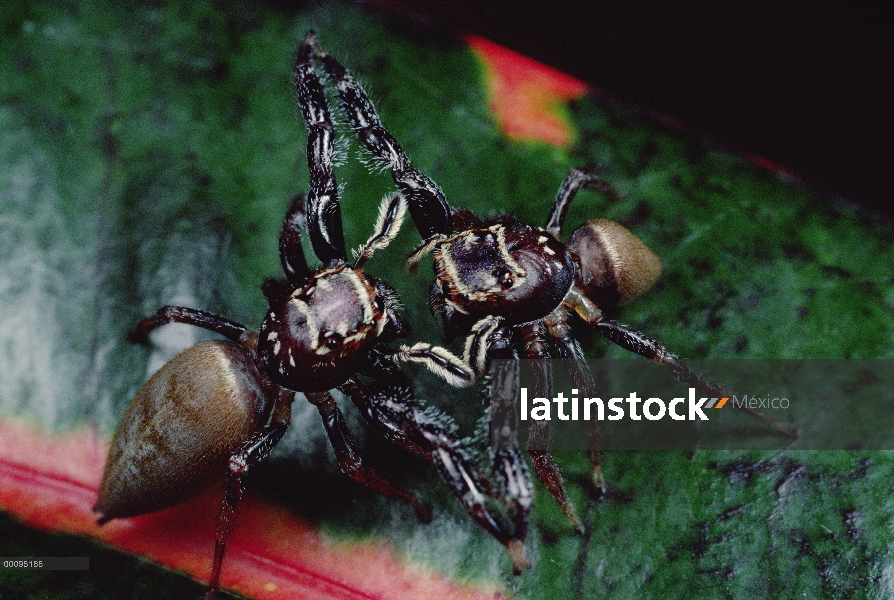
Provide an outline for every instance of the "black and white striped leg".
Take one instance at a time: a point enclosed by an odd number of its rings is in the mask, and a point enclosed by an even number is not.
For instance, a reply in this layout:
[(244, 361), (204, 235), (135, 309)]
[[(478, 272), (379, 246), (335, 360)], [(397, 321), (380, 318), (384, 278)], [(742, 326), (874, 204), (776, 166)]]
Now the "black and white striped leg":
[(301, 243), (301, 231), (306, 228), (305, 199), (303, 195), (297, 195), (292, 201), (291, 206), (284, 219), (281, 230), (279, 241), (279, 248), (282, 267), (288, 281), (294, 284), (300, 284), (307, 280), (311, 275)]
[[(533, 492), (530, 475), (519, 448), (518, 432), (517, 393), (519, 386), (519, 374), (520, 364), (512, 349), (512, 330), (507, 327), (501, 327), (488, 336), (486, 354), (491, 361), (489, 365), (489, 394), (491, 403), (490, 424), (491, 449), (494, 472), (498, 479), (505, 497), (503, 501), (511, 508), (515, 530), (514, 537), (524, 542), (528, 530)], [(516, 574), (528, 565), (523, 557), (513, 565)]]
[(127, 335), (127, 339), (133, 343), (142, 344), (149, 344), (149, 335), (153, 330), (166, 324), (177, 322), (191, 325), (215, 332), (234, 342), (242, 345), (249, 349), (255, 349), (257, 344), (257, 334), (240, 324), (208, 312), (190, 308), (175, 306), (162, 306), (155, 314), (140, 321), (134, 329)]
[[(560, 306), (544, 319), (553, 346), (556, 350), (574, 386), (583, 397), (598, 397), (599, 395), (595, 381), (586, 363), (579, 345), (572, 336), (570, 328), (567, 322), (568, 315), (564, 306)], [(598, 499), (605, 494), (606, 486), (601, 463), (601, 426), (599, 420), (587, 420), (584, 425), (588, 440), (593, 490), (593, 495)]]
[[(548, 421), (531, 421), (527, 449), (538, 475), (576, 529), (583, 534), (583, 528), (574, 508), (566, 493), (561, 475), (552, 456), (548, 451), (550, 436), (550, 425)], [(552, 398), (552, 371), (548, 353), (545, 327), (542, 320), (522, 327), (526, 355), (531, 372), (531, 396), (537, 398)]]
[(297, 95), (303, 117), (308, 130), (307, 158), (310, 175), (310, 184), (306, 202), (309, 235), (315, 254), (325, 265), (340, 260), (347, 261), (336, 179), (332, 169), (332, 160), (334, 133), (328, 105), (320, 81), (312, 64), (313, 44), (312, 33), (299, 51), (294, 68), (294, 73)]
[[(636, 331), (605, 317), (599, 308), (573, 286), (565, 300), (566, 304), (610, 341), (628, 350), (669, 368), (677, 379), (712, 397), (733, 397), (729, 392), (717, 384), (703, 377), (691, 369), (678, 357), (670, 352), (661, 344)], [(797, 437), (799, 431), (791, 425), (777, 421), (762, 413), (743, 404), (736, 406), (751, 416), (760, 420), (770, 427), (790, 437)]]
[(571, 202), (579, 190), (583, 187), (611, 193), (612, 191), (607, 182), (600, 177), (587, 170), (579, 168), (574, 168), (570, 172), (559, 189), (545, 228), (554, 237), (558, 238), (561, 232), (561, 228)]
[(228, 541), (234, 528), (239, 504), (244, 493), (243, 478), (248, 469), (268, 456), (287, 430), (291, 416), (291, 405), (294, 399), (294, 392), (287, 390), (280, 390), (274, 406), (270, 424), (250, 437), (230, 459), (225, 484), (225, 496), (222, 505), (215, 536), (213, 567), (205, 600), (210, 600), (219, 588), (221, 568)]
[(476, 374), (468, 364), (443, 347), (436, 346), (420, 341), (412, 346), (402, 345), (399, 350), (388, 355), (396, 361), (421, 363), (452, 386), (465, 387), (475, 382)]
[(464, 353), (464, 360), (479, 378), (487, 372), (487, 361), (490, 356), (490, 350), (493, 345), (495, 353), (502, 342), (498, 342), (498, 338), (508, 336), (508, 329), (502, 325), (503, 320), (499, 317), (493, 316), (487, 316), (476, 322), (472, 327), (472, 332), (467, 338)]
[[(344, 111), (353, 129), (374, 158), (385, 163), (391, 169), (393, 179), (399, 190), (406, 196), (412, 218), (422, 237), (426, 239), (436, 234), (445, 234), (450, 232), (450, 209), (441, 191), (433, 181), (413, 167), (408, 158), (392, 135), (383, 127), (372, 103), (362, 87), (339, 61), (316, 47), (316, 55), (320, 60), (325, 71), (335, 81)], [(307, 44), (314, 44), (315, 40), (309, 36)]]
[(452, 424), (444, 417), (436, 418), (422, 413), (413, 397), (411, 384), (405, 375), (385, 355), (377, 355), (363, 372), (372, 379), (369, 384), (361, 384), (355, 380), (350, 380), (340, 388), (352, 401), (366, 418), (392, 443), (434, 464), (451, 491), (455, 495), (471, 518), (509, 550), (515, 564), (520, 555), (523, 562), (523, 540), (508, 532), (487, 508), (487, 498), (497, 496), (493, 485), (482, 475), (474, 462), (452, 435)]
[(374, 471), (371, 467), (364, 465), (355, 447), (343, 415), (334, 400), (328, 392), (306, 394), (307, 400), (317, 407), (324, 424), (331, 445), (335, 453), (339, 466), (343, 473), (355, 481), (367, 486), (381, 494), (401, 500), (411, 505), (420, 521), (426, 523), (431, 522), (431, 509), (412, 494), (398, 488)]
[(403, 221), (407, 206), (405, 198), (399, 193), (393, 193), (386, 196), (380, 204), (373, 234), (361, 248), (357, 251), (353, 268), (359, 270), (375, 251), (386, 247), (396, 236)]

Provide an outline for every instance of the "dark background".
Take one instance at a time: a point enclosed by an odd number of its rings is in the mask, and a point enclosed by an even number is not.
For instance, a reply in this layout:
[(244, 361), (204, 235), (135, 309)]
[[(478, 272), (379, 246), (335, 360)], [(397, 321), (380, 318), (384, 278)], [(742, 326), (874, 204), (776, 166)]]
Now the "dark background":
[(626, 104), (675, 117), (694, 131), (735, 151), (759, 155), (802, 177), (809, 185), (834, 193), (894, 220), (892, 151), (891, 97), (885, 88), (894, 83), (891, 61), (894, 12), (889, 8), (797, 3), (694, 3), (628, 2), (618, 5), (523, 1), (517, 2), (386, 0), (376, 2), (423, 24), (478, 34), (580, 78)]

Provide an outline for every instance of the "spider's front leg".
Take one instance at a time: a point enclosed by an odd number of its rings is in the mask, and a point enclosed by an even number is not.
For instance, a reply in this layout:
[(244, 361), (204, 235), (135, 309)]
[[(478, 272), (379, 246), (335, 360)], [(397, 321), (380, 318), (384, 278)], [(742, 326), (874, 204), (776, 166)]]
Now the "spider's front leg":
[(307, 197), (308, 212), (313, 216), (307, 222), (310, 238), (316, 255), (325, 265), (337, 260), (347, 261), (337, 185), (332, 168), (332, 159), (334, 131), (327, 102), (322, 87), (311, 62), (312, 46), (306, 42), (299, 51), (294, 68), (296, 90), (304, 121), (308, 129), (307, 158), (310, 175), (310, 185)]
[(471, 458), (451, 434), (453, 427), (444, 417), (437, 418), (423, 414), (413, 398), (412, 388), (409, 380), (385, 354), (375, 353), (363, 373), (372, 379), (367, 385), (351, 379), (340, 388), (352, 401), (366, 418), (392, 443), (423, 458), (437, 467), (444, 481), (472, 519), (508, 549), (515, 569), (525, 568), (523, 539), (517, 530), (513, 535), (487, 509), (487, 497), (497, 497), (492, 484), (481, 474)]
[(316, 44), (315, 34), (310, 32), (301, 51), (302, 57), (313, 52), (319, 58), (324, 69), (335, 81), (344, 111), (352, 128), (375, 159), (382, 161), (391, 169), (394, 182), (407, 199), (412, 219), (423, 238), (427, 239), (436, 234), (449, 234), (451, 212), (442, 192), (432, 180), (412, 166), (408, 158), (392, 135), (383, 127), (374, 107), (367, 94), (346, 68), (337, 60), (320, 49)]
[(493, 468), (500, 481), (505, 497), (499, 499), (510, 506), (512, 510), (516, 537), (520, 540), (526, 539), (533, 493), (530, 476), (519, 448), (518, 433), (517, 396), (519, 378), (519, 365), (512, 347), (513, 329), (497, 317), (489, 316), (477, 322), (466, 342), (465, 359), (479, 375), (489, 372), (489, 394), (491, 402), (490, 427)]

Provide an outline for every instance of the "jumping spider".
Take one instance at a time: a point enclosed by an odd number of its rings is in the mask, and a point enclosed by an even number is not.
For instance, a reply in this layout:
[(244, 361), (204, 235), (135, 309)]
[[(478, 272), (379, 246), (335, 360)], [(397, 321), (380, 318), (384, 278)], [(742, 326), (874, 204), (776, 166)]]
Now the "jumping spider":
[[(407, 198), (412, 219), (424, 242), (407, 260), (412, 272), (427, 253), (433, 254), (435, 279), (430, 288), (430, 308), (442, 321), (448, 342), (467, 332), (464, 359), (479, 377), (487, 371), (489, 359), (515, 356), (516, 332), (522, 335), (524, 356), (533, 359), (562, 358), (574, 385), (584, 395), (597, 395), (593, 378), (568, 322), (572, 312), (613, 343), (671, 369), (676, 378), (715, 398), (731, 394), (692, 370), (659, 343), (607, 317), (603, 312), (635, 299), (653, 286), (662, 268), (659, 258), (625, 227), (605, 219), (592, 219), (576, 230), (564, 244), (558, 239), (570, 202), (582, 187), (609, 192), (609, 185), (598, 176), (581, 169), (572, 170), (559, 189), (544, 228), (531, 226), (506, 215), (484, 221), (467, 210), (453, 210), (434, 181), (413, 167), (394, 137), (384, 128), (367, 94), (342, 64), (319, 47), (312, 31), (304, 45), (335, 84), (347, 121), (375, 161), (390, 169), (394, 183)], [(516, 538), (525, 539), (532, 489), (516, 439), (502, 439), (494, 454), (494, 468), (515, 510)], [(527, 448), (538, 474), (575, 527), (582, 529), (549, 450), (549, 421), (534, 421)], [(550, 398), (551, 375), (547, 360), (532, 360), (532, 394)], [(598, 427), (588, 431), (595, 492), (605, 492), (598, 445)], [(795, 435), (793, 428), (743, 406), (744, 410), (787, 435)], [(514, 433), (514, 423), (505, 429), (502, 422), (491, 431)], [(508, 406), (494, 415), (516, 414)], [(312, 98), (302, 98), (302, 104), (313, 104)]]
[[(95, 508), (100, 523), (175, 506), (224, 481), (226, 492), (217, 529), (208, 598), (218, 589), (223, 557), (243, 490), (242, 479), (246, 471), (269, 454), (288, 428), (295, 392), (302, 392), (319, 411), (342, 472), (381, 493), (410, 503), (422, 521), (430, 520), (430, 509), (413, 495), (398, 488), (360, 461), (342, 414), (328, 390), (339, 389), (389, 441), (435, 464), (445, 482), (474, 520), (509, 549), (516, 565), (524, 565), (524, 546), (487, 510), (487, 497), (502, 499), (453, 437), (448, 421), (425, 415), (413, 398), (411, 382), (396, 366), (395, 361), (421, 362), (453, 385), (469, 384), (475, 377), (466, 364), (445, 349), (422, 343), (394, 350), (384, 345), (408, 334), (409, 327), (397, 313), (398, 295), (390, 286), (360, 269), (374, 252), (388, 245), (396, 234), (407, 208), (403, 194), (395, 193), (383, 199), (372, 237), (361, 247), (352, 265), (347, 262), (336, 183), (331, 167), (333, 130), (320, 81), (309, 66), (309, 45), (300, 51), (295, 70), (296, 83), (309, 133), (310, 189), (306, 200), (297, 197), (284, 221), (278, 246), (286, 280), (269, 279), (261, 287), (270, 308), (258, 333), (221, 317), (195, 309), (167, 306), (139, 323), (128, 339), (146, 344), (152, 330), (175, 321), (214, 331), (229, 340), (207, 341), (191, 347), (166, 363), (139, 391), (124, 416), (114, 436)], [(313, 251), (325, 266), (311, 271), (303, 253), (299, 231), (308, 225)]]

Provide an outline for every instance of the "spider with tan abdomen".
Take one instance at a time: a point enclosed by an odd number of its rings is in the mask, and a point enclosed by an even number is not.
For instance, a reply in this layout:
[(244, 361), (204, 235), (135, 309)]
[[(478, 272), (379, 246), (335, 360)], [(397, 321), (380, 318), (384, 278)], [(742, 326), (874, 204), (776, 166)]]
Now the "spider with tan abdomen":
[[(610, 187), (600, 176), (583, 169), (573, 169), (559, 189), (544, 228), (525, 224), (510, 215), (484, 220), (467, 210), (451, 208), (437, 184), (413, 166), (393, 136), (385, 129), (365, 91), (339, 61), (321, 49), (312, 31), (305, 42), (306, 53), (318, 62), (335, 86), (347, 121), (376, 163), (390, 169), (394, 183), (407, 199), (412, 220), (424, 241), (408, 259), (408, 268), (413, 272), (424, 256), (432, 253), (436, 280), (430, 286), (430, 308), (442, 321), (447, 342), (467, 334), (464, 359), (479, 377), (488, 371), (488, 359), (514, 357), (518, 348), (530, 359), (562, 358), (573, 383), (582, 395), (597, 395), (594, 381), (568, 321), (572, 313), (613, 343), (671, 369), (677, 379), (712, 397), (731, 396), (722, 387), (700, 376), (658, 342), (606, 316), (605, 312), (639, 297), (654, 285), (661, 271), (661, 261), (640, 239), (618, 223), (594, 218), (575, 230), (564, 244), (559, 239), (570, 202), (583, 187), (608, 192)], [(507, 420), (492, 425), (491, 431), (502, 437), (494, 452), (494, 468), (515, 512), (516, 537), (523, 540), (527, 527), (532, 488), (515, 437), (515, 411), (510, 407), (497, 408), (492, 417)], [(560, 473), (548, 450), (549, 426), (547, 421), (534, 421), (527, 449), (542, 480), (578, 531), (583, 528), (565, 491)], [(533, 360), (531, 394), (550, 398), (551, 374), (547, 360)], [(604, 493), (597, 427), (588, 429), (595, 494)], [(786, 435), (796, 435), (793, 428), (744, 406), (739, 407)], [(311, 98), (301, 98), (302, 105), (314, 105)]]
[[(243, 492), (242, 480), (246, 471), (269, 454), (288, 428), (294, 394), (301, 391), (318, 410), (342, 471), (358, 482), (411, 505), (422, 522), (430, 520), (430, 507), (362, 463), (343, 416), (329, 390), (338, 389), (353, 402), (367, 420), (390, 442), (433, 463), (466, 512), (509, 550), (517, 569), (525, 564), (523, 542), (488, 511), (489, 498), (503, 501), (497, 489), (482, 474), (453, 432), (454, 427), (446, 416), (431, 416), (414, 399), (412, 385), (395, 363), (420, 362), (453, 385), (471, 384), (475, 376), (467, 364), (443, 348), (423, 343), (392, 348), (387, 345), (409, 334), (409, 327), (397, 312), (399, 297), (392, 287), (362, 270), (367, 260), (394, 239), (406, 211), (406, 200), (400, 192), (386, 196), (381, 205), (373, 234), (349, 263), (345, 248), (336, 182), (331, 166), (333, 146), (332, 127), (321, 84), (309, 65), (309, 49), (306, 45), (299, 54), (295, 80), (302, 102), (308, 132), (309, 194), (296, 199), (286, 215), (278, 242), (285, 279), (269, 279), (261, 286), (269, 308), (258, 333), (238, 323), (197, 309), (167, 306), (139, 323), (128, 339), (146, 345), (153, 330), (172, 322), (186, 323), (218, 333), (227, 340), (208, 341), (189, 348), (165, 364), (138, 392), (120, 423), (113, 440), (95, 508), (100, 523), (175, 506), (223, 482), (226, 491), (216, 533), (213, 564), (207, 599), (218, 589), (224, 554)], [(316, 270), (309, 267), (301, 245), (301, 231), (307, 225), (313, 250), (324, 265)]]

